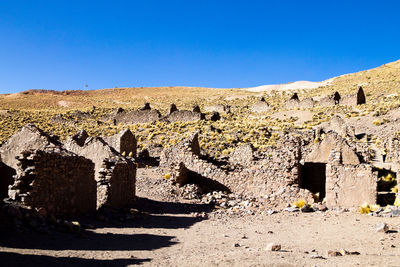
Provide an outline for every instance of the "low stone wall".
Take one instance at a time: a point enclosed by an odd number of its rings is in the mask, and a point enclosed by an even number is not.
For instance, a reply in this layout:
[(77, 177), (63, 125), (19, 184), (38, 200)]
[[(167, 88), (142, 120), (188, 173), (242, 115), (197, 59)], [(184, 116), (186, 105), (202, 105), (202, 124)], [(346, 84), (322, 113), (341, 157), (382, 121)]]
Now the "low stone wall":
[(23, 152), (17, 159), (19, 162), (14, 184), (9, 188), (9, 196), (12, 200), (17, 201), (31, 208), (44, 208), (48, 214), (70, 216), (96, 211), (96, 185), (94, 177), (94, 164), (88, 159), (60, 149), (47, 149), (45, 150), (31, 150)]

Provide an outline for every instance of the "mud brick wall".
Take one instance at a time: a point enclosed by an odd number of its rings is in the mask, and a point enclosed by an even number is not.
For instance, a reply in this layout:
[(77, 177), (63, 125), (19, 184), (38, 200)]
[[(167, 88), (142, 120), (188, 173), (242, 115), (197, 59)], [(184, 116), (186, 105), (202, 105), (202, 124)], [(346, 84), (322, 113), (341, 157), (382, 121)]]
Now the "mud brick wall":
[(135, 199), (136, 164), (130, 160), (122, 161), (117, 158), (109, 158), (104, 160), (99, 173), (100, 175), (97, 179), (97, 208), (108, 207), (121, 208), (133, 203)]
[(371, 203), (377, 203), (377, 182), (378, 178), (376, 173), (374, 173), (371, 166), (366, 164), (350, 165), (345, 165), (341, 164), (341, 156), (340, 152), (332, 151), (329, 160), (329, 162), (326, 167), (326, 204), (329, 208), (334, 207), (353, 208), (363, 204), (364, 202)]
[(60, 149), (53, 150), (31, 150), (23, 152), (18, 158), (19, 162), (14, 184), (10, 186), (9, 193), (10, 198), (32, 208), (45, 208), (49, 214), (58, 215), (76, 215), (94, 211), (96, 210), (96, 185), (94, 177), (94, 163), (88, 159)]

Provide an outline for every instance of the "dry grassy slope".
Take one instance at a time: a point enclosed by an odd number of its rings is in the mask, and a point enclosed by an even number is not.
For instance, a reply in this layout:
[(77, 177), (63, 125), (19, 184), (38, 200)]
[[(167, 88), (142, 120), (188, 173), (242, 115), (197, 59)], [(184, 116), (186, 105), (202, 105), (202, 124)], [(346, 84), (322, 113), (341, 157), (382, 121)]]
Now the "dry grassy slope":
[(351, 94), (354, 93), (358, 86), (362, 86), (367, 94), (376, 97), (399, 92), (400, 88), (400, 60), (386, 64), (376, 68), (336, 77), (331, 85), (313, 90), (313, 94), (323, 94), (328, 92), (339, 91), (343, 95)]
[(231, 95), (254, 95), (254, 93), (242, 92), (232, 89), (225, 89), (221, 90), (209, 88), (191, 87), (144, 87), (140, 88), (122, 88), (81, 91), (72, 94), (54, 93), (55, 92), (30, 91), (13, 94), (4, 95), (0, 95), (0, 109), (55, 109), (62, 108), (61, 102), (66, 105), (64, 108), (87, 108), (94, 105), (100, 107), (111, 107), (120, 106), (130, 108), (134, 108), (143, 105), (144, 102), (150, 102), (154, 108), (164, 108), (165, 104), (174, 103), (180, 106), (185, 106), (192, 105), (204, 99), (216, 99)]
[[(144, 101), (152, 102), (153, 106), (158, 108), (165, 109), (165, 104), (173, 102), (183, 107), (207, 100), (211, 101), (225, 98), (231, 96), (250, 95), (256, 95), (258, 94), (235, 89), (225, 89), (221, 90), (217, 89), (196, 87), (152, 87), (150, 88), (122, 88), (82, 91), (66, 94), (50, 92), (37, 92), (31, 91), (13, 94), (0, 95), (0, 109), (56, 109), (87, 108), (93, 106), (107, 107), (120, 106), (133, 108), (142, 105)], [(354, 93), (356, 88), (361, 84), (366, 91), (372, 98), (382, 95), (396, 93), (400, 87), (400, 60), (395, 62), (389, 63), (373, 69), (336, 77), (331, 85), (322, 87), (310, 91), (305, 95), (325, 95), (337, 90), (344, 95)], [(60, 107), (63, 103), (65, 107)]]
[[(87, 91), (69, 91), (65, 92), (47, 91), (30, 91), (14, 94), (0, 95), (0, 142), (7, 139), (27, 123), (34, 123), (47, 132), (53, 133), (65, 139), (80, 129), (86, 129), (90, 135), (111, 135), (129, 127), (137, 135), (139, 148), (146, 147), (150, 142), (166, 146), (172, 145), (194, 131), (202, 131), (200, 143), (203, 149), (212, 155), (227, 155), (238, 145), (249, 143), (261, 151), (266, 151), (267, 147), (275, 145), (280, 133), (289, 129), (308, 130), (315, 126), (327, 121), (335, 114), (362, 121), (373, 126), (375, 120), (379, 119), (378, 123), (392, 131), (384, 117), (387, 112), (400, 108), (400, 97), (383, 98), (378, 96), (396, 93), (400, 87), (400, 60), (371, 70), (336, 77), (331, 85), (309, 90), (299, 90), (300, 98), (330, 94), (337, 89), (342, 95), (355, 93), (359, 85), (363, 86), (367, 94), (367, 104), (355, 107), (342, 105), (326, 107), (317, 106), (306, 110), (288, 109), (283, 104), (290, 96), (291, 92), (280, 92), (262, 93), (272, 108), (264, 114), (250, 113), (247, 107), (257, 100), (260, 93), (254, 93), (239, 89), (217, 89), (193, 87), (122, 88)], [(175, 103), (179, 109), (189, 109), (194, 104), (199, 104), (202, 108), (206, 105), (221, 103), (231, 105), (232, 114), (221, 114), (224, 119), (217, 122), (208, 121), (177, 123), (157, 123), (125, 125), (113, 125), (112, 121), (103, 121), (103, 117), (117, 107), (132, 109), (142, 106), (144, 102), (150, 102), (152, 107), (166, 114), (170, 104)], [(87, 111), (89, 118), (80, 116), (76, 109)], [(222, 135), (209, 130), (211, 125), (216, 129), (222, 129)], [(57, 116), (60, 116), (66, 120), (53, 120)], [(98, 107), (92, 111), (92, 106)]]

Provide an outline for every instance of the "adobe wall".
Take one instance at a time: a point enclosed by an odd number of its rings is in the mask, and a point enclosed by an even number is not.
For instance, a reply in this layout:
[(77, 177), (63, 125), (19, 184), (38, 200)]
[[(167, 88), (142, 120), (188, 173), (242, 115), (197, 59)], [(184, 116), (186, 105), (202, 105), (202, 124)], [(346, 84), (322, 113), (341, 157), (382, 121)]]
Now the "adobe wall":
[(96, 210), (96, 185), (94, 177), (94, 164), (88, 159), (60, 149), (47, 149), (45, 150), (31, 150), (23, 152), (18, 158), (19, 165), (14, 184), (10, 186), (9, 193), (10, 198), (32, 208), (45, 208), (48, 214), (59, 215), (76, 215), (94, 211)]
[(373, 204), (377, 202), (377, 174), (373, 172), (372, 167), (366, 164), (360, 164), (354, 165), (342, 164), (341, 159), (341, 153), (336, 151), (332, 151), (330, 157), (328, 164), (326, 166), (326, 204), (328, 208), (336, 207), (349, 208), (354, 208), (359, 206), (366, 202), (370, 204)]

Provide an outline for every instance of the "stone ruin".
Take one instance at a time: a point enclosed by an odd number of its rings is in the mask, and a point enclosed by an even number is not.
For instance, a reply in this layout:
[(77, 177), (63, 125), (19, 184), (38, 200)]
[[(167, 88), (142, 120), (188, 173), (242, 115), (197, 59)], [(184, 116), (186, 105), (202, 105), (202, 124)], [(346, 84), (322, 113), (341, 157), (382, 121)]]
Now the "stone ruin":
[(288, 203), (303, 198), (310, 202), (317, 199), (321, 200), (325, 198), (327, 207), (355, 208), (365, 202), (372, 203), (379, 203), (379, 196), (376, 171), (366, 159), (363, 147), (356, 147), (350, 144), (336, 132), (328, 131), (320, 142), (305, 147), (300, 139), (289, 134), (282, 137), (276, 147), (266, 152), (267, 157), (259, 159), (254, 158), (251, 147), (245, 145), (237, 148), (230, 156), (230, 166), (219, 166), (201, 155), (197, 134), (182, 142), (162, 151), (160, 161), (160, 168), (163, 173), (170, 173), (172, 181), (180, 185), (184, 185), (188, 183), (196, 183), (205, 188), (222, 188), (233, 193), (262, 198), (268, 206), (282, 207)]
[(360, 164), (347, 164), (343, 162), (343, 154), (339, 151), (332, 150), (328, 162), (329, 162), (326, 166), (326, 205), (330, 208), (336, 207), (349, 208), (353, 208), (356, 206), (360, 206), (364, 203), (377, 203), (378, 201), (377, 183), (378, 179), (377, 174), (370, 165), (364, 163)]
[(346, 124), (344, 119), (338, 115), (334, 115), (329, 122), (327, 122), (316, 128), (316, 137), (320, 137), (322, 133), (326, 133), (330, 131), (333, 131), (337, 133), (342, 137), (347, 136), (355, 136), (355, 128), (351, 127)]
[(314, 103), (315, 105), (313, 98), (306, 98), (302, 100), (300, 100), (297, 93), (294, 93), (288, 101), (286, 101), (285, 106), (287, 108), (310, 108), (314, 107)]
[(17, 174), (15, 177), (14, 182), (10, 187), (8, 194), (11, 199), (29, 207), (34, 207), (37, 209), (45, 209), (46, 213), (58, 216), (62, 215), (71, 216), (96, 211), (96, 186), (94, 178), (94, 164), (89, 160), (67, 151), (57, 148), (41, 150), (29, 150), (23, 151), (21, 155), (17, 157), (18, 163)]
[(226, 114), (230, 113), (230, 106), (225, 105), (221, 104), (216, 104), (218, 105), (213, 105), (204, 107), (204, 111), (207, 112), (211, 113), (213, 112), (217, 112), (221, 114), (225, 113)]
[(165, 120), (172, 123), (177, 122), (198, 121), (204, 119), (204, 115), (200, 112), (191, 111), (185, 110), (178, 110), (174, 111), (165, 117)]
[(145, 103), (144, 107), (137, 109), (139, 110), (127, 111), (123, 110), (119, 112), (109, 115), (105, 116), (104, 120), (112, 119), (115, 125), (116, 124), (121, 124), (119, 123), (126, 124), (149, 123), (154, 122), (160, 119), (161, 118), (161, 114), (158, 110), (152, 109), (151, 108), (149, 103)]
[(160, 167), (163, 172), (171, 175), (173, 181), (181, 185), (195, 182), (206, 188), (223, 189), (239, 194), (244, 194), (257, 197), (263, 197), (268, 204), (278, 206), (296, 200), (299, 196), (311, 200), (313, 195), (308, 191), (300, 188), (300, 151), (299, 140), (289, 136), (281, 143), (282, 150), (273, 150), (270, 158), (255, 162), (245, 168), (235, 168), (232, 170), (221, 168), (209, 161), (199, 156), (199, 147), (196, 145), (197, 141), (197, 134), (189, 139), (164, 150), (161, 155), (160, 162)]
[[(120, 208), (126, 205), (130, 204), (134, 201), (135, 193), (136, 165), (133, 159), (124, 157), (114, 148), (109, 145), (106, 141), (99, 137), (89, 137), (83, 142), (76, 142), (76, 137), (72, 137), (65, 142), (65, 148), (68, 150), (93, 161), (95, 165), (95, 178), (97, 185), (97, 208), (106, 207), (111, 207)], [(130, 132), (125, 131), (113, 137), (109, 138), (115, 146), (116, 144), (118, 149), (129, 149), (136, 146), (136, 143), (132, 144), (128, 144), (128, 148), (123, 146), (127, 140), (133, 140)]]
[[(107, 137), (103, 137), (104, 141), (105, 141), (118, 152), (121, 154), (126, 154), (124, 155), (129, 156), (131, 153), (131, 157), (136, 158), (137, 145), (137, 141), (135, 137), (132, 132), (128, 129), (126, 129), (117, 134), (113, 136)], [(82, 142), (80, 145), (83, 146)]]
[(319, 101), (319, 105), (322, 106), (332, 106), (340, 104), (341, 98), (340, 94), (336, 91), (331, 95), (323, 98)]
[(341, 104), (346, 105), (354, 106), (364, 104), (366, 103), (366, 97), (362, 87), (360, 86), (356, 94), (346, 96), (341, 100)]
[(259, 101), (250, 106), (250, 111), (254, 113), (263, 113), (268, 112), (271, 108), (269, 104), (267, 103), (263, 97), (261, 97)]
[(8, 197), (12, 200), (32, 208), (44, 208), (50, 213), (56, 215), (77, 215), (104, 207), (119, 208), (132, 204), (135, 198), (136, 164), (134, 158), (122, 156), (117, 150), (131, 150), (132, 156), (136, 154), (136, 141), (132, 133), (126, 130), (107, 140), (116, 148), (112, 147), (102, 139), (89, 137), (85, 131), (81, 131), (71, 138), (64, 144), (60, 143), (57, 139), (47, 134), (32, 124), (28, 124), (10, 138), (1, 148), (1, 161), (0, 167), (1, 179), (1, 197)]

